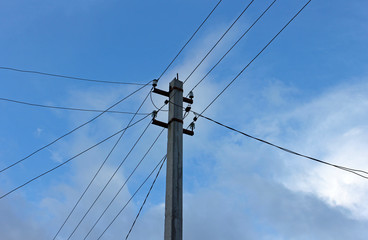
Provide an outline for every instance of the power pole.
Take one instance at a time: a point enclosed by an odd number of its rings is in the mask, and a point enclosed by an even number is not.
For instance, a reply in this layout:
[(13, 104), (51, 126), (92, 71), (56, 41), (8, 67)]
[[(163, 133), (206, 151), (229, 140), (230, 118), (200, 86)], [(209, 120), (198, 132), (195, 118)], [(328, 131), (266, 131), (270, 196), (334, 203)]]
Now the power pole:
[(165, 221), (164, 240), (182, 240), (183, 230), (182, 231), (183, 209), (183, 133), (190, 135), (194, 135), (193, 131), (183, 129), (183, 101), (192, 104), (193, 102), (192, 98), (183, 98), (183, 82), (179, 81), (178, 77), (170, 82), (169, 88), (169, 92), (157, 89), (154, 82), (154, 87), (153, 92), (162, 95), (169, 97), (169, 105), (168, 122), (167, 124), (159, 121), (154, 118), (152, 123), (159, 126), (168, 128), (167, 157), (166, 184), (165, 211)]

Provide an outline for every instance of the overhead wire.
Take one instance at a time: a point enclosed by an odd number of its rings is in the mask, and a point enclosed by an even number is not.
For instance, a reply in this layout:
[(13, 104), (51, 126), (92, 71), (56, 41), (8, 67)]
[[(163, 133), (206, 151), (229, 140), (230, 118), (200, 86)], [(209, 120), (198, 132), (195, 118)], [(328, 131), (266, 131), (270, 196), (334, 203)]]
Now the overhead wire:
[(159, 175), (160, 171), (158, 171), (155, 177), (153, 182), (152, 183), (146, 196), (133, 222), (127, 235), (126, 236), (125, 240), (127, 240), (134, 227), (137, 220), (147, 200), (154, 186)]
[[(103, 114), (121, 102), (120, 100), (119, 102), (110, 107), (97, 116), (91, 120), (83, 124), (69, 132), (65, 134), (48, 144), (33, 152), (24, 158), (0, 170), (0, 173), (14, 166), (27, 159), (38, 152), (46, 148), (68, 135), (96, 119)], [(105, 81), (85, 78), (73, 77), (62, 75), (42, 72), (36, 71), (26, 70), (8, 67), (0, 66), (0, 69), (15, 71), (29, 73), (51, 76), (78, 80), (85, 81), (97, 82), (106, 83), (118, 83), (120, 82)], [(181, 49), (170, 63), (161, 74), (158, 80), (162, 77), (169, 68), (181, 53), (208, 19), (216, 9), (223, 0), (220, 0), (215, 6), (209, 14), (200, 25)], [(148, 85), (151, 81), (147, 84), (143, 84), (142, 83), (143, 87), (138, 89), (139, 90)], [(130, 84), (128, 83), (120, 83), (123, 84)], [(139, 85), (141, 84), (136, 84)]]
[[(126, 83), (121, 82), (105, 81), (92, 79), (73, 77), (62, 75), (46, 73), (42, 72), (25, 70), (6, 67), (0, 67), (0, 69), (4, 69), (9, 70), (21, 72), (31, 73), (50, 76), (86, 81), (104, 83), (124, 84), (139, 85), (143, 85), (142, 89), (150, 83), (146, 84)], [(0, 173), (15, 165), (23, 161), (38, 152), (51, 145), (62, 138), (68, 135), (87, 124), (94, 120), (100, 116), (104, 113), (109, 112), (122, 113), (126, 112), (112, 111), (107, 111), (110, 109), (120, 103), (120, 101), (109, 108), (101, 112), (103, 113), (86, 123), (74, 129), (61, 137), (39, 149), (34, 152), (26, 157), (11, 165), (1, 170), (0, 169)], [(70, 159), (54, 168), (32, 179), (26, 183), (20, 186), (8, 193), (0, 197), (0, 199), (4, 197), (12, 192), (46, 174), (65, 164), (73, 159), (78, 156), (98, 145), (110, 138), (119, 134), (122, 130), (113, 135), (79, 154)], [(99, 112), (99, 110), (92, 110), (86, 109), (72, 108), (52, 106), (37, 104), (28, 103), (14, 100), (6, 99), (1, 100), (7, 101), (11, 101), (17, 103), (35, 106), (42, 107), (55, 108), (68, 110), (83, 111), (90, 111)], [(192, 39), (194, 36), (217, 7), (220, 4), (221, 0), (220, 0), (215, 7), (207, 17), (198, 28), (188, 41), (179, 52), (169, 65), (164, 71), (159, 78), (160, 79), (167, 70), (172, 64), (186, 46)], [(131, 126), (144, 119), (149, 115), (145, 116), (145, 117), (133, 124)], [(163, 161), (160, 169), (161, 170), (163, 163)]]
[[(115, 106), (125, 99), (123, 99), (113, 105), (91, 120), (83, 124), (69, 132), (65, 134), (48, 144), (33, 152), (24, 158), (0, 170), (0, 173), (6, 170), (27, 159), (38, 152), (44, 149), (58, 141), (62, 138), (68, 135), (96, 119), (103, 114), (108, 111)], [(7, 70), (16, 71), (20, 72), (31, 73), (50, 76), (65, 78), (73, 79), (77, 80), (86, 81), (106, 83), (111, 83), (130, 84), (128, 83), (124, 83), (109, 81), (98, 80), (92, 79), (83, 78), (67, 76), (63, 75), (48, 73), (37, 71), (26, 70), (8, 67), (0, 66), (0, 69)], [(196, 30), (189, 39), (186, 43), (174, 58), (162, 73), (159, 78), (160, 79), (176, 59), (181, 53), (188, 44), (193, 38), (199, 30), (204, 24), (223, 0), (220, 0), (215, 6), (209, 14)], [(151, 81), (146, 84), (133, 84), (136, 85), (143, 85), (143, 87), (133, 92), (134, 93), (138, 91), (149, 84)], [(132, 95), (131, 93), (128, 97)]]
[[(24, 158), (0, 170), (0, 173), (6, 170), (27, 159), (38, 152), (46, 148), (68, 135), (96, 119), (100, 116), (105, 113), (125, 99), (123, 99), (113, 105), (91, 120), (83, 124), (69, 132), (65, 134), (48, 144), (33, 152)], [(39, 74), (43, 75), (59, 77), (63, 78), (67, 78), (84, 81), (88, 81), (106, 83), (117, 83), (119, 82), (105, 81), (92, 79), (73, 77), (55, 74), (36, 71), (26, 70), (8, 67), (0, 66), (0, 69), (15, 71), (29, 73)], [(162, 73), (158, 79), (160, 79), (165, 73), (189, 43), (204, 24), (216, 9), (223, 0), (220, 0), (215, 6), (209, 14), (196, 30), (178, 53)], [(146, 84), (142, 84), (144, 86), (133, 92), (133, 94), (140, 90), (146, 86), (153, 81), (151, 81)], [(128, 97), (132, 95), (131, 93)], [(129, 83), (124, 83), (127, 84)]]
[[(198, 113), (192, 110), (189, 110), (197, 117), (195, 118), (201, 117), (213, 122), (219, 125), (227, 128), (234, 131), (253, 139), (264, 143), (277, 148), (286, 152), (311, 160), (324, 164), (341, 169), (342, 170), (347, 171), (364, 178), (368, 179), (368, 171), (346, 167), (334, 164), (315, 158), (302, 154), (286, 148), (280, 146), (269, 142), (265, 140), (255, 137), (252, 136), (248, 134), (224, 124), (217, 121), (206, 116), (201, 113)], [(185, 108), (171, 101), (169, 102), (184, 109)], [(366, 174), (367, 176), (362, 175), (362, 174)]]
[(168, 112), (168, 109), (161, 109), (167, 104), (165, 104), (161, 107), (160, 108), (158, 107), (157, 106), (154, 102), (152, 96), (152, 92), (151, 90), (150, 96), (151, 102), (154, 107), (158, 110), (157, 112), (161, 111)]
[(177, 58), (189, 43), (194, 37), (200, 29), (209, 18), (216, 9), (218, 6), (222, 1), (223, 0), (219, 0), (218, 2), (212, 10), (202, 22), (199, 26), (191, 36), (189, 39), (180, 50), (161, 74), (158, 79), (159, 81), (162, 77), (170, 67)]
[(296, 17), (300, 14), (311, 1), (312, 0), (309, 0), (285, 25), (283, 27), (264, 47), (262, 49), (246, 66), (231, 80), (229, 84), (227, 84), (225, 88), (213, 99), (201, 113), (200, 115), (201, 115), (218, 99), (232, 84), (257, 58), (281, 33)]
[(148, 85), (151, 81), (134, 91), (127, 96), (123, 98), (109, 107), (99, 114), (91, 119), (75, 128), (68, 132), (57, 138), (51, 142), (36, 150), (25, 157), (19, 160), (14, 163), (9, 165), (6, 167), (1, 169), (0, 172), (1, 173), (10, 168), (22, 162), (35, 154), (48, 147), (74, 132), (88, 124), (92, 122), (101, 116), (108, 111), (139, 91), (141, 90)]
[(152, 96), (152, 90), (150, 93), (150, 98), (152, 105), (158, 110), (163, 111), (167, 111), (169, 110), (165, 110), (161, 108), (157, 107), (157, 106), (154, 102)]
[[(102, 115), (121, 102), (135, 93), (147, 86), (151, 81), (146, 84), (124, 83), (120, 82), (106, 81), (91, 79), (75, 77), (68, 76), (43, 72), (26, 70), (0, 66), (0, 69), (22, 72), (50, 76), (85, 81), (104, 83), (129, 84), (136, 85), (143, 85), (143, 86), (126, 97), (105, 110), (94, 118), (56, 139), (50, 143), (44, 146), (33, 152), (24, 158), (0, 170), (0, 173), (16, 165), (32, 156), (38, 152), (46, 148), (75, 131), (96, 119)], [(0, 199), (6, 196), (20, 188), (41, 177), (49, 173), (65, 164), (73, 159), (78, 156), (86, 152), (96, 146), (102, 142), (97, 144), (70, 159), (63, 163), (43, 173), (21, 185), (0, 197)], [(159, 78), (160, 79), (176, 59), (187, 45), (192, 39), (199, 30), (212, 14), (220, 3), (223, 1), (220, 0), (213, 9), (210, 13), (193, 34), (183, 47), (166, 68)], [(16, 102), (29, 105), (34, 105), (32, 104), (28, 104), (24, 102), (18, 101)], [(119, 132), (110, 137), (110, 138), (120, 133), (120, 130)], [(63, 108), (65, 109), (67, 107), (60, 107), (60, 109)], [(45, 105), (44, 105), (42, 107), (50, 107)], [(142, 120), (148, 116), (148, 115), (141, 119)], [(160, 111), (162, 110), (162, 106), (159, 110)], [(37, 105), (41, 107), (41, 104)], [(72, 108), (67, 109), (71, 110)]]
[(138, 168), (149, 153), (158, 140), (162, 133), (164, 132), (165, 128), (163, 128), (158, 135), (147, 151), (146, 151), (144, 155), (137, 164), (133, 170), (116, 193), (113, 198), (105, 208), (103, 212), (100, 215), (88, 232), (87, 234), (83, 239), (85, 240), (93, 230), (107, 211), (118, 196), (124, 187), (125, 187), (129, 180)]
[(213, 46), (207, 53), (203, 59), (202, 57), (202, 59), (192, 71), (187, 77), (184, 81), (185, 84), (187, 81), (193, 74), (204, 61), (217, 46), (222, 40), (225, 36), (231, 29), (241, 17), (244, 14), (254, 1), (255, 0), (251, 0), (249, 4), (245, 7), (241, 13), (234, 21), (230, 26), (223, 34)]
[[(125, 99), (122, 100), (116, 103), (104, 111), (99, 115), (87, 122), (79, 126), (66, 134), (65, 134), (48, 144), (33, 152), (24, 158), (0, 170), (0, 173), (14, 166), (27, 159), (38, 152), (48, 147), (61, 139), (82, 127), (87, 124), (93, 121), (105, 113)], [(46, 73), (42, 72), (25, 70), (7, 67), (1, 67), (0, 65), (0, 69), (2, 69), (22, 72), (39, 74), (58, 77), (69, 78), (79, 80), (92, 81), (101, 82), (105, 82), (109, 83), (109, 81), (104, 81), (89, 79), (73, 77), (70, 77), (62, 75)], [(196, 30), (192, 35), (190, 38), (174, 58), (162, 73), (159, 78), (160, 79), (176, 59), (180, 54), (193, 38), (199, 30), (212, 14), (218, 6), (222, 1), (223, 0), (220, 0), (215, 6), (210, 13)], [(135, 93), (146, 86), (153, 81), (150, 81), (142, 87), (132, 93)], [(128, 96), (128, 97), (132, 95), (133, 94), (129, 95)], [(162, 108), (159, 109), (162, 110)], [(113, 83), (115, 82), (110, 82)]]
[[(15, 71), (19, 72), (36, 74), (41, 75), (56, 77), (62, 78), (71, 79), (82, 81), (85, 81), (101, 83), (117, 84), (134, 85), (141, 85), (145, 86), (147, 84), (139, 83), (122, 82), (114, 81), (109, 81), (78, 77), (62, 75), (60, 74), (48, 73), (39, 71), (27, 70), (17, 68), (2, 66), (0, 66), (0, 69), (5, 70)], [(217, 8), (222, 1), (223, 0), (221, 0), (217, 2), (217, 3), (211, 11), (197, 28), (195, 31), (179, 51), (169, 64), (161, 74), (158, 79), (159, 81), (173, 63), (189, 43), (194, 37)]]
[(55, 170), (68, 163), (79, 156), (85, 153), (101, 144), (106, 141), (117, 135), (126, 129), (131, 127), (142, 121), (150, 115), (146, 115), (148, 116), (143, 117), (127, 127), (120, 130), (115, 133), (86, 149), (70, 158), (57, 166), (50, 169), (22, 184), (4, 194), (0, 196), (0, 200), (1, 199), (32, 182), (41, 177)]
[(204, 76), (191, 90), (192, 91), (207, 77), (230, 52), (243, 38), (243, 37), (247, 35), (247, 34), (254, 26), (268, 11), (274, 4), (277, 0), (274, 0), (262, 13), (252, 24), (251, 26), (247, 28), (247, 29), (238, 39), (228, 50), (217, 62)]
[[(187, 81), (193, 74), (198, 68), (205, 60), (217, 46), (231, 29), (243, 15), (251, 5), (254, 1), (255, 0), (251, 0), (249, 4), (244, 8), (240, 14), (232, 23), (217, 41), (202, 59), (196, 66), (192, 71), (186, 78), (183, 82), (185, 84)], [(157, 107), (153, 101), (151, 96), (151, 100), (156, 109), (160, 109), (161, 110), (165, 104), (160, 108)], [(271, 7), (273, 4), (272, 2)], [(203, 80), (202, 78), (201, 82)], [(170, 97), (169, 101), (171, 99)]]
[(91, 82), (98, 83), (114, 84), (127, 85), (134, 85), (143, 86), (146, 84), (142, 83), (136, 83), (126, 82), (110, 81), (100, 80), (85, 78), (69, 76), (57, 74), (43, 72), (37, 71), (27, 70), (15, 68), (10, 67), (0, 66), (0, 69), (4, 70), (8, 70), (13, 71), (25, 73), (35, 74), (48, 76), (74, 80)]
[[(20, 104), (37, 107), (47, 108), (65, 110), (77, 111), (88, 112), (105, 112), (102, 110), (90, 109), (80, 108), (68, 107), (56, 106), (40, 104), (33, 103), (16, 100), (11, 99), (7, 98), (0, 98), (0, 101), (5, 101)], [(110, 110), (112, 111), (107, 111), (104, 113), (111, 113), (124, 114), (128, 114), (135, 115), (133, 114), (140, 115), (146, 115), (149, 113), (138, 113), (122, 111), (114, 111)]]
[[(160, 79), (172, 64), (180, 54), (182, 51), (191, 40), (201, 27), (214, 11), (221, 2), (223, 0), (220, 0), (215, 7), (207, 17), (197, 29), (195, 32), (187, 42), (182, 48), (179, 52), (174, 58), (164, 71), (160, 76), (158, 80)], [(154, 106), (157, 109), (159, 109), (159, 111), (162, 111), (162, 108), (159, 108), (155, 105), (151, 95), (150, 94), (151, 101)], [(114, 199), (110, 202), (109, 206), (105, 209), (104, 213), (106, 212), (107, 208), (111, 205), (112, 201), (116, 198), (117, 194)], [(98, 220), (94, 226), (98, 223), (99, 220), (102, 217), (103, 213), (101, 216)], [(86, 237), (87, 237), (90, 232), (89, 232)], [(68, 239), (71, 237), (70, 235)], [(123, 187), (125, 185), (124, 183)], [(118, 194), (120, 192), (119, 190)], [(92, 227), (91, 231), (93, 229)], [(72, 232), (71, 236), (73, 234)]]
[[(100, 166), (87, 186), (82, 194), (77, 201), (59, 229), (58, 230), (53, 239), (54, 240), (55, 240), (58, 235), (78, 205), (92, 184), (109, 158), (124, 135), (127, 129), (125, 129), (120, 135), (119, 137)], [(150, 93), (148, 93), (128, 123), (127, 126), (129, 126), (136, 116), (146, 101)]]
[(150, 121), (138, 138), (133, 145), (124, 158), (120, 163), (113, 173), (110, 177), (108, 181), (104, 186), (95, 199), (83, 216), (80, 220), (67, 239), (68, 240), (71, 238), (78, 228), (88, 214), (96, 203), (112, 180), (120, 169), (128, 157), (137, 145), (150, 126), (152, 121)]
[[(366, 179), (368, 179), (368, 171), (357, 169), (347, 167), (330, 163), (322, 160), (305, 155), (289, 149), (280, 146), (270, 142), (250, 135), (244, 132), (219, 122), (213, 119), (208, 117), (201, 114), (195, 113), (197, 114), (203, 118), (208, 120), (216, 124), (241, 134), (249, 138), (253, 139), (284, 151), (297, 156), (301, 157), (320, 163), (333, 167), (355, 174)], [(361, 174), (365, 174), (367, 176), (365, 176)]]
[(134, 193), (131, 197), (126, 203), (115, 216), (112, 220), (97, 239), (98, 240), (102, 237), (111, 226), (124, 210), (130, 202), (135, 196), (138, 192), (143, 186), (154, 172), (158, 167), (159, 165), (160, 167), (158, 173), (155, 178), (157, 179), (158, 176), (167, 158), (167, 155), (165, 155), (151, 172), (148, 176)]

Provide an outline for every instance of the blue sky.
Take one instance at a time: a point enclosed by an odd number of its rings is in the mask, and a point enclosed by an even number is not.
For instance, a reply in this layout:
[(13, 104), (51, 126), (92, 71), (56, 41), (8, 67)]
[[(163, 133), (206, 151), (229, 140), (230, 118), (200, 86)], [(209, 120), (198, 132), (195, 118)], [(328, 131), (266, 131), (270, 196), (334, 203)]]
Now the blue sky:
[[(314, 0), (269, 47), (206, 112), (207, 116), (248, 133), (305, 154), (337, 164), (367, 170), (368, 118), (368, 60), (367, 2), (363, 1), (318, 1)], [(354, 175), (287, 154), (229, 131), (203, 119), (198, 119), (194, 137), (184, 136), (184, 239), (254, 239), (271, 240), (294, 239), (367, 239), (368, 213), (368, 182)], [(68, 0), (62, 1), (28, 0), (0, 1), (0, 66), (111, 81), (146, 83), (159, 76), (218, 1), (167, 1)], [(0, 227), (3, 239), (52, 239), (80, 195), (117, 139), (114, 138), (72, 161), (68, 164), (0, 200)], [(9, 165), (97, 115), (92, 113), (37, 108), (0, 101), (0, 168)], [(0, 70), (0, 97), (41, 104), (97, 109), (106, 109), (138, 87), (92, 83)], [(237, 74), (307, 1), (278, 0), (266, 15), (195, 90), (193, 110), (200, 112)], [(4, 193), (33, 177), (55, 166), (126, 126), (131, 115), (106, 113), (97, 120), (12, 168), (0, 174), (0, 192)], [(177, 72), (183, 81), (250, 1), (233, 0), (222, 2), (203, 27), (159, 82), (159, 88), (166, 89)], [(148, 118), (129, 129), (77, 209), (58, 236), (59, 240), (67, 239), (73, 228), (149, 122)], [(161, 130), (158, 126), (150, 126), (145, 134), (94, 208), (71, 239), (82, 239)], [(129, 239), (163, 239), (165, 175), (163, 170)], [(255, 1), (183, 87), (186, 93), (195, 85), (272, 1)], [(88, 239), (96, 239), (119, 210), (166, 152), (166, 131), (160, 139)], [(152, 182), (151, 178), (101, 239), (124, 239)], [(123, 111), (135, 111), (151, 88), (147, 87), (113, 109)], [(151, 112), (154, 108), (149, 99), (140, 111)], [(153, 96), (156, 105), (162, 105), (164, 97)], [(160, 112), (158, 118), (166, 121), (166, 112)], [(184, 123), (188, 125), (194, 116), (190, 115)]]

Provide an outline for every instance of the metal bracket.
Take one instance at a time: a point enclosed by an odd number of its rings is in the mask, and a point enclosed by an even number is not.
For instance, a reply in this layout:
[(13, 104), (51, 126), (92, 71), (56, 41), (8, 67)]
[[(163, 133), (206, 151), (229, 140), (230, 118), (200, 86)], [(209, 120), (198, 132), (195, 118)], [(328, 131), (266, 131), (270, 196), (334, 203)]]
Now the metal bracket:
[[(159, 121), (155, 119), (153, 119), (152, 122), (152, 124), (156, 125), (161, 127), (168, 128), (168, 125), (170, 124), (160, 121)], [(193, 136), (194, 134), (194, 132), (186, 129), (183, 129), (183, 133), (188, 135)], [(173, 119), (169, 122), (171, 123), (173, 121), (179, 120), (177, 119)]]
[(169, 97), (169, 92), (155, 88), (153, 89), (153, 93), (154, 93), (168, 97)]
[[(168, 97), (169, 97), (170, 93), (170, 92), (162, 90), (155, 88), (154, 88), (152, 92), (154, 93)], [(188, 97), (183, 97), (183, 102), (190, 103), (188, 104), (193, 104), (193, 99), (187, 98)], [(176, 89), (179, 90), (184, 91), (181, 89)]]

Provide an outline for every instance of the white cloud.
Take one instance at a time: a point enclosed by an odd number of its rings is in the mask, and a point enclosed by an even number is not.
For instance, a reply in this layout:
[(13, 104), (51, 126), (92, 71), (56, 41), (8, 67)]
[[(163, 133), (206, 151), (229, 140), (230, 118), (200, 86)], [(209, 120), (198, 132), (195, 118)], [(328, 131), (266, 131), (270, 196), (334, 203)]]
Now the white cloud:
[(0, 219), (0, 223), (1, 239), (12, 240), (26, 239), (33, 240), (46, 239), (43, 227), (39, 225), (37, 219), (29, 216), (29, 214), (24, 214), (23, 210), (32, 208), (33, 206), (25, 201), (13, 198), (11, 202), (6, 199), (2, 199), (0, 207), (1, 215)]
[(60, 164), (61, 163), (65, 160), (64, 159), (60, 153), (55, 151), (49, 150), (49, 151), (51, 154), (50, 158), (55, 162)]
[(44, 129), (38, 128), (37, 128), (35, 132), (35, 135), (38, 137), (42, 134), (43, 130)]
[[(297, 122), (299, 126), (296, 130), (299, 134), (282, 142), (293, 148), (318, 158), (332, 163), (354, 168), (368, 170), (368, 163), (366, 160), (368, 151), (366, 147), (368, 143), (368, 127), (367, 123), (368, 117), (367, 108), (368, 98), (365, 93), (368, 91), (368, 85), (364, 83), (359, 83), (346, 86), (340, 86), (336, 88), (324, 95), (303, 106), (299, 106), (293, 111), (280, 117), (283, 120), (278, 120), (279, 126), (288, 122)], [(289, 175), (283, 182), (289, 187), (293, 189), (315, 194), (333, 206), (339, 206), (349, 208), (355, 217), (362, 217), (368, 220), (368, 209), (364, 201), (368, 196), (368, 182), (364, 179), (340, 170), (314, 163), (309, 163), (302, 159), (295, 159), (293, 163), (288, 164), (290, 168), (297, 167), (297, 171), (290, 171)], [(284, 137), (280, 134), (280, 138)]]

